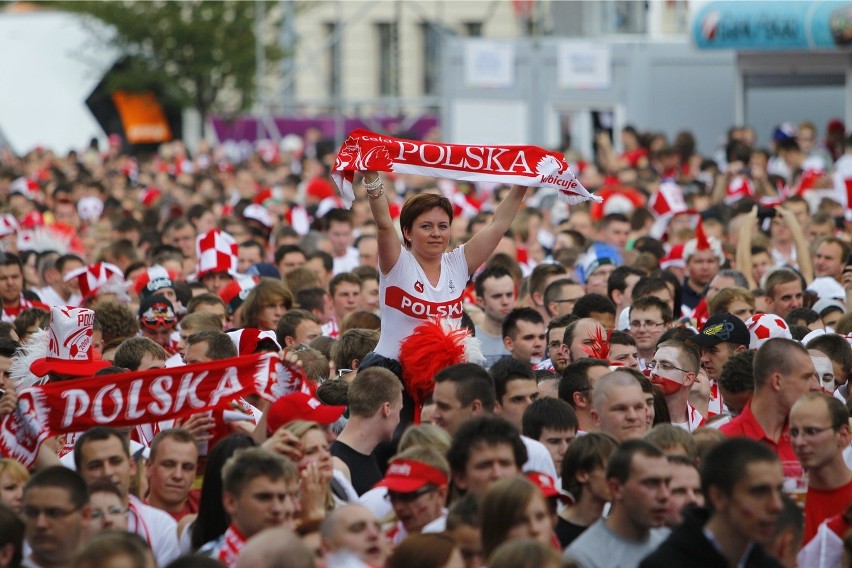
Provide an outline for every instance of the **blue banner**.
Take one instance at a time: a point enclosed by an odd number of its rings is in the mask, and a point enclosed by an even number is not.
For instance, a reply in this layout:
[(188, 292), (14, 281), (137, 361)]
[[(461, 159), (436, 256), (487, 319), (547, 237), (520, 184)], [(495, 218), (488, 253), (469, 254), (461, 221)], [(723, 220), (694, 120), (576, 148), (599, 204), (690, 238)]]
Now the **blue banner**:
[(720, 1), (710, 2), (697, 8), (693, 16), (691, 25), (693, 41), (699, 49), (790, 50), (805, 50), (848, 49), (852, 43), (852, 2), (836, 0), (812, 1)]

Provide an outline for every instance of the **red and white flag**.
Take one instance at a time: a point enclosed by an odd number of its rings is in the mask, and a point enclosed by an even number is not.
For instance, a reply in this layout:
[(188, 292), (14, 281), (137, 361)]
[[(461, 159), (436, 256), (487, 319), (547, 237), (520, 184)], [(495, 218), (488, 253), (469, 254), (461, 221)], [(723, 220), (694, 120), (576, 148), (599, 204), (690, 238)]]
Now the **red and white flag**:
[(338, 152), (333, 169), (332, 176), (340, 192), (345, 206), (349, 209), (354, 201), (353, 182), (355, 172), (368, 170), (428, 176), (475, 182), (486, 182), (534, 187), (548, 187), (557, 189), (562, 200), (571, 205), (590, 200), (599, 202), (600, 198), (588, 192), (575, 177), (562, 154), (537, 147), (516, 145), (494, 146), (449, 144), (400, 139), (378, 134), (362, 129), (357, 129), (351, 133)]
[(164, 369), (158, 369), (50, 383), (24, 389), (19, 393), (16, 411), (6, 416), (0, 424), (0, 455), (13, 458), (28, 467), (33, 464), (41, 444), (47, 438), (58, 434), (83, 431), (96, 426), (108, 426), (118, 428), (155, 423), (228, 407), (239, 397), (255, 392), (272, 401), (285, 393), (307, 389), (301, 369), (287, 362), (281, 362), (275, 353), (260, 353), (238, 357)]

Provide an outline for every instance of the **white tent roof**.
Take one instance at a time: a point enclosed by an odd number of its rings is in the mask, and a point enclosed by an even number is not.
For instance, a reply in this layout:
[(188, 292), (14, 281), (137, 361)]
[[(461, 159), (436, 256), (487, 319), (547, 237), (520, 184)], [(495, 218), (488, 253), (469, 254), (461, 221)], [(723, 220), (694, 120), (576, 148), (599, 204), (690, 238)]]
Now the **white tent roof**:
[(116, 59), (116, 55), (82, 23), (79, 16), (60, 12), (39, 11), (27, 13), (0, 13), (0, 76), (5, 84), (0, 89), (0, 140), (4, 139), (16, 153), (24, 153), (39, 145), (60, 153), (84, 148), (93, 137), (105, 140), (104, 132), (84, 103)]

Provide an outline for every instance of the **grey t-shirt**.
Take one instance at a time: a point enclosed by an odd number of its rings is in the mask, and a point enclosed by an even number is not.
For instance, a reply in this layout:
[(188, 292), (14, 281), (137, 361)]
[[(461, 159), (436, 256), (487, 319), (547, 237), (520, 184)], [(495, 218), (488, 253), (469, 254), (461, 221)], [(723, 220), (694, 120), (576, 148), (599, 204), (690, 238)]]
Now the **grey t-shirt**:
[(502, 357), (510, 355), (503, 342), (502, 338), (488, 334), (479, 326), (475, 327), (476, 338), (480, 343), (482, 353), (486, 360), (484, 366), (487, 370)]
[(564, 552), (564, 559), (573, 561), (583, 568), (636, 568), (643, 559), (657, 548), (667, 537), (670, 531), (664, 528), (656, 529), (651, 529), (649, 536), (644, 542), (636, 542), (624, 540), (609, 529), (605, 523), (605, 519), (600, 519), (580, 535)]

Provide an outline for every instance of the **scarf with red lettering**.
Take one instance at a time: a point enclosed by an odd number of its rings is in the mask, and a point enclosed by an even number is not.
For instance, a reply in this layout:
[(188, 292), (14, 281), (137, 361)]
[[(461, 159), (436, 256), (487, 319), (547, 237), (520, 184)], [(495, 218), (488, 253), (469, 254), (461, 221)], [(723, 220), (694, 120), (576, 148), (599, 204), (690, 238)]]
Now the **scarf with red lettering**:
[(246, 540), (233, 523), (230, 524), (223, 537), (223, 540), (217, 558), (221, 563), (230, 568), (236, 565), (239, 554), (242, 548), (246, 544)]
[(378, 134), (362, 129), (352, 131), (338, 152), (332, 174), (346, 207), (350, 208), (355, 199), (352, 187), (355, 171), (379, 171), (447, 178), (463, 181), (513, 184), (530, 187), (556, 188), (561, 199), (570, 205), (590, 200), (600, 202), (600, 198), (589, 193), (574, 176), (562, 154), (533, 146), (506, 145), (494, 146), (450, 144), (400, 139)]
[(28, 466), (33, 463), (42, 442), (48, 437), (63, 433), (84, 431), (94, 426), (104, 425), (119, 428), (159, 422), (228, 407), (233, 400), (255, 391), (271, 402), (291, 391), (304, 388), (305, 379), (301, 369), (279, 359), (273, 353), (259, 353), (244, 356), (178, 367), (143, 371), (49, 383), (24, 389), (18, 395), (17, 409), (0, 422), (0, 455), (13, 458)]

